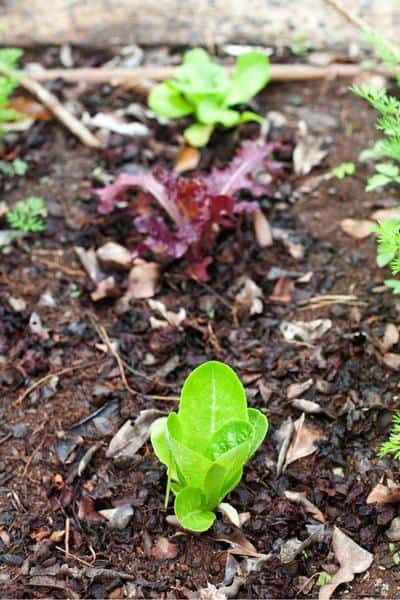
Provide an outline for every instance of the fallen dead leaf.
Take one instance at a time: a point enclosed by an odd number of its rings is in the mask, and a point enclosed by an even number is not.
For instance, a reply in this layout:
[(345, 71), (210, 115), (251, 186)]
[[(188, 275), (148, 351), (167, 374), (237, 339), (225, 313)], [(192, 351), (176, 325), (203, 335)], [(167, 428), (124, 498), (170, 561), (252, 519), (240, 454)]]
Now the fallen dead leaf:
[(96, 288), (91, 294), (91, 299), (95, 302), (99, 301), (106, 298), (115, 298), (120, 295), (120, 291), (116, 284), (115, 280), (113, 276), (110, 276), (105, 278), (98, 282)]
[(246, 277), (242, 288), (235, 297), (233, 309), (234, 313), (238, 314), (249, 313), (250, 315), (261, 314), (263, 310), (263, 304), (262, 302), (263, 292), (259, 286), (250, 278)]
[(286, 341), (291, 342), (298, 340), (309, 343), (318, 339), (324, 335), (332, 326), (332, 321), (329, 319), (317, 319), (315, 320), (306, 322), (304, 321), (291, 321), (293, 322), (283, 321), (280, 325), (280, 330)]
[[(290, 426), (290, 420), (287, 421), (280, 427), (275, 436), (281, 445), (281, 449), (278, 460), (278, 463), (283, 465), (281, 469), (283, 472), (288, 465), (315, 452), (317, 448), (314, 443), (324, 438), (323, 435), (318, 431), (305, 423), (305, 415), (304, 413)], [(285, 456), (281, 456), (283, 446), (287, 449)]]
[(302, 383), (298, 383), (290, 384), (287, 389), (286, 391), (286, 395), (289, 400), (293, 399), (300, 396), (302, 394), (309, 389), (313, 384), (313, 379), (311, 378), (306, 381)]
[(120, 460), (126, 458), (132, 458), (148, 439), (150, 435), (150, 428), (155, 419), (159, 417), (164, 413), (155, 409), (145, 409), (140, 412), (134, 423), (130, 419), (119, 429), (110, 442), (106, 453), (106, 457), (116, 460)]
[(107, 520), (109, 524), (112, 529), (121, 530), (125, 529), (128, 525), (133, 515), (133, 508), (129, 505), (123, 505), (115, 508), (99, 510), (99, 514), (103, 516)]
[(341, 229), (348, 235), (356, 239), (363, 239), (367, 237), (373, 233), (373, 229), (376, 225), (373, 221), (367, 220), (360, 220), (349, 218), (347, 218), (341, 221)]
[(292, 298), (292, 293), (295, 288), (295, 285), (291, 278), (286, 277), (282, 277), (275, 283), (274, 289), (272, 293), (268, 298), (269, 302), (287, 303), (291, 302)]
[(298, 143), (294, 151), (293, 156), (294, 170), (297, 175), (306, 175), (326, 157), (327, 151), (321, 149), (322, 141), (314, 137), (309, 137), (307, 140), (303, 140)]
[[(324, 533), (324, 525), (313, 526), (311, 533), (306, 539), (302, 541), (297, 538), (291, 538), (284, 542), (281, 547), (280, 552), (280, 559), (283, 564), (289, 564), (295, 560), (298, 555), (315, 541), (322, 540)], [(306, 527), (310, 530), (310, 525)]]
[(96, 255), (105, 268), (112, 268), (124, 270), (129, 270), (132, 263), (131, 253), (123, 246), (114, 242), (108, 242), (96, 250)]
[(400, 208), (386, 208), (384, 209), (380, 209), (371, 214), (371, 218), (379, 222), (379, 221), (391, 219), (400, 219)]
[(174, 559), (178, 554), (178, 546), (168, 541), (167, 537), (159, 537), (157, 541), (153, 547), (151, 551), (152, 556), (158, 559), (164, 560), (169, 559)]
[(398, 343), (400, 337), (398, 327), (392, 323), (388, 323), (385, 328), (384, 336), (382, 342), (382, 347), (386, 352), (392, 348), (392, 347)]
[(381, 481), (375, 486), (366, 499), (366, 503), (369, 504), (375, 503), (382, 504), (387, 504), (396, 503), (400, 502), (400, 485), (393, 482), (392, 480), (388, 479), (385, 486)]
[(74, 250), (90, 279), (94, 284), (98, 284), (104, 277), (104, 275), (101, 271), (98, 263), (97, 256), (95, 250), (91, 247), (88, 251), (84, 248), (79, 246), (75, 246)]
[(259, 246), (263, 248), (271, 246), (273, 244), (273, 240), (272, 231), (269, 222), (264, 214), (260, 208), (259, 208), (254, 211), (253, 216), (253, 222), (255, 237)]
[(138, 257), (129, 273), (128, 282), (128, 289), (125, 295), (121, 298), (118, 309), (120, 313), (129, 309), (130, 300), (150, 298), (154, 296), (157, 291), (159, 282), (160, 268), (159, 264), (155, 262), (149, 262), (139, 258)]
[(391, 541), (396, 542), (400, 541), (400, 517), (395, 517), (391, 522), (389, 529), (385, 532), (387, 537), (391, 540)]
[(48, 112), (44, 106), (31, 98), (24, 96), (17, 96), (9, 100), (8, 107), (13, 109), (20, 113), (29, 117), (35, 121), (50, 121), (54, 119), (53, 115), (49, 112)]
[(393, 370), (398, 371), (400, 370), (400, 354), (394, 353), (386, 353), (383, 357), (383, 361), (386, 366)]
[(196, 169), (199, 163), (201, 155), (199, 150), (193, 147), (183, 144), (180, 148), (178, 152), (173, 170), (177, 173), (181, 173), (192, 170)]
[(304, 509), (316, 519), (322, 523), (325, 523), (325, 518), (321, 511), (309, 500), (307, 498), (305, 493), (301, 492), (291, 491), (288, 490), (283, 493), (289, 501), (299, 504), (304, 507)]
[(208, 583), (206, 588), (203, 588), (187, 596), (191, 599), (201, 600), (226, 600), (227, 596), (223, 592), (219, 591), (215, 585)]
[(153, 319), (152, 323), (156, 326), (152, 328), (165, 327), (169, 325), (173, 327), (179, 328), (181, 326), (187, 315), (186, 311), (182, 306), (177, 313), (174, 312), (167, 309), (164, 303), (160, 301), (149, 299), (148, 302), (149, 305), (152, 310), (158, 312), (165, 320), (165, 322)]
[(304, 399), (300, 398), (296, 398), (291, 401), (292, 406), (293, 406), (299, 410), (308, 414), (319, 414), (323, 412), (321, 407), (318, 403)]
[(218, 506), (218, 510), (235, 526), (240, 528), (241, 523), (239, 515), (236, 509), (230, 504), (226, 502), (221, 502)]
[(371, 566), (374, 556), (358, 545), (350, 538), (343, 533), (339, 528), (335, 527), (333, 532), (332, 545), (335, 556), (340, 565), (340, 568), (328, 583), (321, 587), (319, 595), (319, 600), (329, 600), (336, 589), (341, 583), (351, 582), (354, 578), (355, 574), (359, 574), (365, 572)]
[(254, 546), (244, 535), (241, 530), (236, 529), (232, 532), (213, 536), (213, 540), (222, 541), (227, 543), (231, 546), (229, 550), (230, 553), (235, 555), (252, 557), (256, 558), (266, 556), (266, 555), (258, 553)]

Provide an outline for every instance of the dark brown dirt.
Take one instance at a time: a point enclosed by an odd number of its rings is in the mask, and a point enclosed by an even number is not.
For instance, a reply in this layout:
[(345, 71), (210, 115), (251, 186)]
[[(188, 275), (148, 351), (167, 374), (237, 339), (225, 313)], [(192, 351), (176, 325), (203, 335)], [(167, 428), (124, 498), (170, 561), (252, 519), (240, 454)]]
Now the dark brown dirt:
[[(229, 544), (215, 539), (232, 535), (232, 529), (221, 521), (206, 535), (191, 535), (166, 522), (173, 509), (163, 510), (165, 474), (147, 443), (129, 463), (116, 465), (104, 455), (113, 433), (130, 417), (135, 418), (143, 408), (173, 409), (182, 382), (191, 369), (206, 359), (217, 358), (230, 364), (246, 382), (251, 404), (265, 410), (271, 423), (268, 438), (246, 469), (243, 481), (228, 499), (238, 511), (251, 513), (241, 530), (260, 552), (274, 555), (246, 578), (235, 596), (258, 598), (317, 597), (318, 587), (305, 591), (305, 580), (335, 564), (329, 533), (335, 524), (374, 556), (373, 567), (345, 589), (348, 597), (397, 597), (400, 575), (385, 533), (392, 519), (399, 514), (397, 505), (366, 505), (367, 495), (384, 474), (395, 479), (399, 471), (393, 460), (376, 458), (376, 451), (389, 429), (391, 415), (398, 405), (398, 374), (384, 365), (375, 340), (381, 339), (387, 323), (398, 323), (397, 297), (379, 289), (386, 275), (375, 266), (375, 239), (357, 241), (341, 232), (340, 221), (346, 217), (367, 218), (375, 207), (396, 202), (389, 192), (366, 194), (363, 190), (370, 167), (359, 164), (355, 178), (323, 180), (313, 193), (298, 194), (299, 186), (342, 162), (352, 160), (374, 137), (374, 114), (361, 101), (346, 91), (347, 84), (333, 81), (318, 84), (270, 86), (259, 100), (260, 111), (277, 110), (288, 116), (287, 124), (270, 132), (276, 138), (295, 139), (299, 120), (309, 120), (309, 133), (323, 138), (329, 155), (306, 177), (294, 176), (288, 161), (284, 178), (273, 201), (263, 204), (272, 226), (286, 230), (304, 249), (304, 258), (293, 258), (280, 240), (264, 250), (257, 247), (250, 220), (244, 219), (219, 241), (208, 285), (188, 280), (179, 261), (164, 267), (159, 298), (172, 310), (183, 306), (189, 315), (182, 328), (150, 329), (148, 302), (137, 300), (126, 314), (118, 315), (113, 300), (93, 304), (88, 293), (93, 289), (73, 250), (73, 246), (96, 247), (111, 239), (132, 247), (135, 239), (123, 212), (100, 217), (88, 191), (94, 183), (93, 169), (100, 167), (113, 175), (135, 163), (147, 166), (159, 163), (172, 165), (178, 129), (149, 123), (155, 137), (140, 143), (113, 135), (109, 149), (100, 154), (82, 148), (56, 123), (40, 123), (5, 147), (29, 163), (27, 176), (3, 181), (4, 198), (10, 203), (36, 193), (46, 199), (49, 211), (46, 233), (29, 236), (2, 254), (0, 269), (0, 587), (3, 597), (22, 598), (61, 597), (100, 598), (186, 597), (209, 584), (223, 585)], [(318, 401), (326, 412), (305, 419), (325, 436), (315, 453), (290, 465), (280, 477), (276, 477), (277, 450), (273, 434), (290, 415), (294, 420), (302, 414), (287, 401), (287, 386), (311, 378), (320, 383), (303, 394), (306, 399)], [(303, 491), (325, 516), (327, 534), (288, 564), (280, 563), (280, 546), (291, 538), (306, 539), (312, 517), (284, 497), (285, 490)], [(318, 318), (332, 318), (333, 328), (314, 344), (287, 344), (278, 328), (282, 320), (309, 320)], [(264, 309), (261, 315), (242, 317), (237, 325), (232, 313), (237, 278), (248, 275), (264, 290)], [(250, 126), (238, 133), (218, 135), (200, 163), (204, 167), (224, 164), (239, 141), (256, 131)], [(313, 275), (308, 283), (295, 283), (289, 302), (270, 302), (276, 282), (268, 277), (271, 267)], [(140, 98), (106, 87), (87, 91), (78, 99), (94, 112), (99, 107), (117, 108)], [(132, 395), (124, 387), (115, 360), (101, 349), (92, 316), (105, 327), (133, 371), (127, 371), (129, 385), (138, 392)], [(130, 524), (121, 531), (110, 530), (95, 511), (129, 503), (134, 510)], [(324, 294), (356, 294), (358, 305), (339, 304), (306, 311), (300, 302)], [(160, 536), (177, 545), (174, 559), (156, 559), (154, 547)], [(46, 341), (31, 333), (28, 325), (31, 312), (37, 312), (50, 335)], [(20, 402), (21, 396), (35, 381), (72, 365), (78, 367), (40, 385)], [(80, 458), (96, 443), (99, 448), (81, 477), (76, 473)], [(15, 313), (9, 298), (25, 299), (26, 309)], [(54, 297), (54, 308), (39, 303), (45, 291)], [(71, 431), (78, 422), (99, 410), (93, 418)], [(91, 567), (110, 570), (90, 572)], [(69, 529), (68, 538), (58, 533)]]

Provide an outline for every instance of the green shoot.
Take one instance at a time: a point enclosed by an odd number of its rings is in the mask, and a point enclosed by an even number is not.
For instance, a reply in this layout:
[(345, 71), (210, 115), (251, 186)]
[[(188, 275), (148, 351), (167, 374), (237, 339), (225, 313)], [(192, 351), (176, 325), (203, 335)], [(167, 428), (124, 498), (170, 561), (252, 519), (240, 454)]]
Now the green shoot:
[(400, 413), (393, 416), (391, 433), (388, 440), (382, 444), (378, 452), (378, 456), (383, 457), (389, 454), (393, 454), (393, 455), (396, 460), (400, 460)]
[(293, 40), (289, 48), (292, 54), (296, 56), (304, 56), (312, 47), (311, 42), (307, 39), (306, 35), (302, 33), (297, 33), (299, 34), (294, 35)]
[(42, 198), (34, 196), (30, 196), (25, 200), (17, 203), (14, 209), (6, 214), (6, 218), (10, 226), (17, 231), (26, 232), (42, 232), (45, 228), (45, 224), (42, 217), (46, 215), (46, 210), (44, 202)]
[(353, 175), (355, 171), (355, 164), (351, 162), (343, 162), (336, 167), (331, 170), (332, 175), (338, 179), (342, 179), (346, 177), (346, 176)]

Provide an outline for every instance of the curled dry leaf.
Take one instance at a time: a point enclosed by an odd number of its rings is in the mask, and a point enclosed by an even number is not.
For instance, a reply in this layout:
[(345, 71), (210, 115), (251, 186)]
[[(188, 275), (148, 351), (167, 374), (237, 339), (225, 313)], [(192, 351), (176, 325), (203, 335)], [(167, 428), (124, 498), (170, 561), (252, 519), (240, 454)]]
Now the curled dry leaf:
[(178, 552), (178, 546), (172, 543), (165, 537), (159, 537), (157, 541), (153, 547), (151, 551), (152, 556), (158, 559), (164, 560), (177, 558)]
[(239, 515), (236, 509), (230, 504), (226, 502), (221, 502), (218, 506), (218, 510), (235, 526), (240, 528), (241, 524), (240, 516)]
[(280, 325), (280, 329), (286, 341), (291, 342), (298, 340), (309, 343), (318, 339), (324, 335), (332, 326), (332, 321), (329, 319), (317, 319), (315, 320), (306, 322), (302, 321), (291, 321), (293, 322), (283, 321)]
[(198, 600), (226, 600), (227, 596), (223, 592), (219, 591), (215, 585), (208, 583), (206, 588), (203, 588), (188, 597)]
[(186, 311), (182, 306), (179, 310), (178, 313), (168, 310), (163, 302), (149, 299), (148, 303), (151, 309), (158, 312), (165, 319), (166, 323), (161, 322), (156, 320), (158, 326), (162, 325), (163, 326), (171, 325), (173, 327), (179, 328), (187, 316)]
[(262, 301), (263, 293), (260, 287), (250, 278), (246, 277), (242, 288), (235, 297), (234, 305), (233, 309), (236, 314), (242, 314), (247, 312), (251, 315), (257, 314), (261, 314), (263, 310), (263, 305)]
[(400, 354), (394, 353), (389, 353), (389, 352), (384, 355), (382, 360), (386, 366), (395, 371), (399, 371), (400, 369)]
[(106, 298), (115, 298), (120, 295), (120, 291), (116, 284), (115, 280), (113, 276), (110, 276), (105, 278), (98, 282), (96, 288), (91, 294), (91, 299), (95, 302), (99, 301)]
[(382, 347), (386, 352), (392, 348), (392, 347), (398, 343), (399, 339), (399, 331), (396, 325), (392, 323), (388, 323), (386, 326), (384, 336), (382, 342)]
[[(317, 449), (315, 442), (323, 439), (323, 435), (318, 431), (305, 423), (305, 414), (303, 413), (300, 418), (293, 423), (293, 428), (291, 433), (290, 444), (286, 444), (287, 450), (282, 470), (285, 470), (288, 465), (315, 452)], [(284, 433), (283, 425), (280, 429)], [(291, 428), (286, 428), (289, 433)]]
[(127, 527), (133, 515), (133, 508), (129, 505), (123, 505), (115, 508), (109, 509), (99, 510), (98, 512), (107, 520), (109, 524), (112, 529), (122, 530)]
[(132, 268), (129, 273), (128, 282), (128, 289), (124, 296), (121, 299), (119, 305), (119, 313), (128, 310), (130, 301), (137, 299), (144, 299), (153, 297), (158, 289), (160, 270), (159, 264), (155, 262), (150, 262), (143, 259), (137, 258)]
[(124, 425), (117, 432), (112, 439), (106, 452), (106, 457), (116, 460), (127, 458), (131, 458), (140, 449), (150, 436), (150, 429), (154, 420), (164, 413), (155, 409), (147, 409), (140, 412), (134, 423), (130, 420), (126, 421)]
[(298, 383), (290, 384), (287, 389), (286, 394), (288, 399), (290, 400), (300, 396), (302, 394), (310, 388), (313, 384), (313, 379), (311, 378), (306, 381), (302, 383)]
[(285, 276), (279, 278), (274, 287), (272, 294), (268, 298), (269, 302), (287, 303), (291, 302), (292, 298), (292, 293), (295, 288), (295, 283), (289, 278)]
[(297, 145), (294, 151), (293, 156), (294, 170), (297, 175), (307, 175), (312, 169), (314, 167), (320, 164), (327, 154), (327, 151), (321, 149), (321, 140), (311, 137), (306, 140), (300, 141)]
[(200, 160), (201, 155), (199, 150), (185, 144), (181, 146), (178, 152), (173, 170), (177, 173), (181, 173), (196, 169)]
[(231, 546), (229, 550), (230, 553), (235, 555), (251, 557), (257, 558), (267, 556), (259, 553), (254, 546), (244, 535), (241, 530), (237, 529), (230, 533), (225, 533), (214, 537), (215, 540), (225, 542)]
[(329, 583), (321, 587), (319, 595), (319, 600), (329, 600), (336, 589), (341, 583), (351, 582), (354, 578), (355, 574), (359, 574), (364, 572), (371, 566), (373, 559), (373, 555), (358, 545), (350, 538), (343, 533), (339, 528), (335, 527), (333, 534), (332, 545), (335, 556), (341, 567), (332, 578)]
[(316, 519), (322, 523), (325, 523), (325, 518), (321, 511), (309, 500), (307, 498), (305, 493), (301, 492), (291, 491), (288, 490), (283, 493), (289, 501), (299, 504), (304, 507), (304, 509)]
[(291, 401), (292, 406), (305, 413), (310, 414), (319, 414), (323, 412), (321, 406), (316, 402), (300, 398), (296, 398)]
[(87, 250), (83, 247), (75, 246), (74, 250), (86, 272), (93, 283), (97, 284), (103, 279), (104, 275), (101, 271), (98, 262), (96, 253), (93, 248)]
[(377, 503), (380, 504), (387, 504), (396, 503), (400, 502), (400, 485), (395, 483), (390, 479), (388, 479), (386, 485), (384, 485), (381, 480), (373, 489), (368, 496), (366, 500), (367, 504)]
[(259, 246), (263, 248), (271, 246), (273, 244), (273, 240), (272, 231), (269, 223), (266, 217), (260, 208), (257, 208), (253, 213), (253, 223), (256, 240)]
[(104, 267), (125, 270), (129, 270), (131, 266), (132, 260), (131, 254), (128, 249), (121, 245), (111, 241), (98, 248), (96, 252), (98, 258)]
[(384, 209), (380, 209), (376, 211), (371, 215), (371, 219), (373, 219), (379, 222), (379, 221), (391, 219), (400, 219), (400, 208), (386, 208)]
[(373, 221), (367, 220), (360, 220), (348, 218), (341, 221), (341, 229), (348, 235), (356, 239), (363, 239), (367, 237), (373, 233), (373, 229), (376, 225)]

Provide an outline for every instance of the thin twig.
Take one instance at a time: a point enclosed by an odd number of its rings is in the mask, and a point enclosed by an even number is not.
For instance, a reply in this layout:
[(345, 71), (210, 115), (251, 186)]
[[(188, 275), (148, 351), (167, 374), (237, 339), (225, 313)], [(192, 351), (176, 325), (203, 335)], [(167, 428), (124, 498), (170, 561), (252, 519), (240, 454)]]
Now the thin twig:
[(36, 262), (46, 265), (49, 269), (56, 269), (61, 271), (67, 275), (74, 277), (78, 277), (85, 276), (83, 270), (76, 269), (72, 269), (64, 265), (57, 263), (57, 262), (40, 257), (36, 257)]
[(69, 548), (70, 527), (70, 518), (68, 517), (66, 517), (65, 524), (65, 553), (68, 557), (70, 555)]
[[(174, 66), (164, 66), (162, 67), (113, 68), (87, 68), (65, 69), (43, 69), (30, 74), (30, 79), (39, 82), (45, 82), (60, 78), (67, 82), (74, 83), (84, 82), (93, 84), (104, 83), (117, 86), (122, 84), (134, 87), (139, 92), (148, 92), (155, 83), (175, 76), (178, 68)], [(358, 65), (334, 63), (324, 67), (320, 67), (303, 64), (273, 64), (270, 68), (270, 77), (272, 81), (301, 81), (314, 80), (337, 77), (344, 78), (351, 78), (363, 71), (363, 67)], [(385, 69), (379, 67), (379, 72)]]
[(69, 552), (67, 553), (65, 547), (63, 550), (63, 548), (59, 546), (55, 546), (55, 548), (64, 554), (67, 558), (75, 560), (80, 563), (87, 567), (91, 568), (94, 566), (93, 565), (77, 556), (76, 555)]
[(336, 0), (325, 0), (326, 3), (330, 5), (339, 13), (343, 16), (351, 23), (358, 28), (364, 31), (371, 31), (371, 28), (362, 18), (358, 17), (352, 13), (345, 7), (341, 3)]
[(49, 436), (48, 435), (44, 435), (39, 443), (33, 451), (30, 456), (26, 464), (22, 474), (22, 480), (26, 477), (28, 470), (37, 451), (41, 448), (46, 440)]
[(18, 405), (22, 403), (25, 398), (37, 388), (44, 384), (53, 377), (58, 377), (67, 373), (77, 370), (83, 369), (91, 366), (98, 365), (98, 360), (84, 363), (86, 362), (81, 362), (77, 364), (70, 367), (67, 367), (58, 371), (52, 372), (41, 378), (34, 383), (30, 386), (16, 399), (15, 404)]

